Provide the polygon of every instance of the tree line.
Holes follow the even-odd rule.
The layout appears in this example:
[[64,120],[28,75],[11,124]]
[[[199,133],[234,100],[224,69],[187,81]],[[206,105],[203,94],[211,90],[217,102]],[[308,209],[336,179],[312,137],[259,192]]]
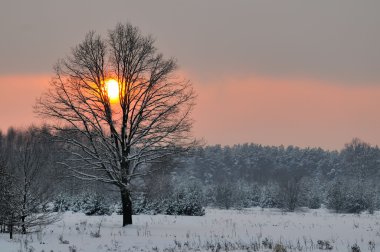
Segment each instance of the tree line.
[[[264,146],[256,144],[248,144],[229,146],[198,146],[187,154],[163,158],[145,169],[154,171],[131,185],[133,193],[132,198],[135,203],[133,209],[134,214],[145,213],[154,214],[161,213],[165,214],[204,215],[203,207],[233,208],[256,207],[280,208],[287,211],[293,211],[300,207],[319,208],[323,205],[335,211],[357,213],[367,210],[371,212],[379,208],[380,149],[358,139],[353,139],[340,151],[327,151],[320,148],[301,148],[293,146]],[[80,180],[72,176],[72,171],[61,162],[74,156],[64,149],[63,142],[58,142],[47,127],[31,127],[25,130],[17,130],[10,128],[6,134],[0,134],[0,171],[1,175],[0,188],[0,227],[3,232],[13,233],[14,227],[18,231],[24,233],[36,226],[52,222],[59,217],[52,212],[69,210],[76,211],[84,211],[89,214],[104,214],[114,212],[122,213],[118,190],[110,185]]]
[[256,144],[246,144],[223,147],[219,145],[201,147],[196,149],[192,155],[184,159],[177,173],[186,175],[182,177],[193,177],[204,185],[207,204],[225,207],[240,206],[250,206],[277,207],[292,211],[299,207],[319,208],[322,204],[329,208],[339,212],[359,212],[365,210],[372,211],[379,207],[379,187],[378,183],[380,176],[380,151],[377,146],[373,146],[356,138],[344,146],[341,151],[329,151],[318,148],[301,148],[293,146],[264,146]]

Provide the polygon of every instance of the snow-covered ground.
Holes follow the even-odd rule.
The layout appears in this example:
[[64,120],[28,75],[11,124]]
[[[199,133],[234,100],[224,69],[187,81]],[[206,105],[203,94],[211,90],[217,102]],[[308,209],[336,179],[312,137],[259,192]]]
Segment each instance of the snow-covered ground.
[[186,217],[158,215],[154,216],[146,215],[133,216],[134,225],[122,228],[121,223],[122,219],[119,215],[90,217],[79,213],[65,213],[60,221],[37,232],[25,235],[16,235],[14,240],[9,240],[7,234],[0,234],[0,252],[18,251],[51,252],[68,252],[81,251],[85,252],[106,251],[220,251],[271,251],[270,244],[282,243],[289,251],[320,251],[318,241],[328,242],[333,247],[332,251],[351,251],[351,247],[356,243],[362,251],[380,251],[380,213],[376,211],[375,215],[363,214],[359,215],[330,213],[325,210],[310,210],[306,212],[284,213],[278,210],[254,208],[241,210],[221,210],[207,209],[205,217]]

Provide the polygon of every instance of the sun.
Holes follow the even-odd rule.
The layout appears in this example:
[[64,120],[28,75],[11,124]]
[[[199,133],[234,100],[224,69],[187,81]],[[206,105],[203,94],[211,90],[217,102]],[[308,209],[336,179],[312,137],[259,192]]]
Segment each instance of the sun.
[[119,97],[119,85],[117,81],[113,79],[109,79],[105,81],[105,88],[108,96],[111,102],[115,102],[118,101]]

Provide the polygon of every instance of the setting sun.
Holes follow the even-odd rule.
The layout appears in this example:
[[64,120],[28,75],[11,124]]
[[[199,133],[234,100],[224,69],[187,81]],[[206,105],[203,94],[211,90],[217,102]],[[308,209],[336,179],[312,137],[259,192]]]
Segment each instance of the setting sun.
[[105,82],[105,87],[109,98],[111,102],[116,102],[119,98],[119,85],[117,81],[113,79],[110,79]]

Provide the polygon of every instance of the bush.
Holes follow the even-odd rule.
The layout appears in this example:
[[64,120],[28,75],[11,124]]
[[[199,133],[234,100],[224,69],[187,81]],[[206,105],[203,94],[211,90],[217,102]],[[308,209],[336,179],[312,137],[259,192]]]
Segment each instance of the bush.
[[305,206],[311,209],[318,209],[321,207],[322,201],[322,187],[320,181],[317,177],[311,178],[313,177],[303,177],[300,182],[300,190],[298,204],[300,206]]
[[269,184],[265,186],[262,187],[261,194],[260,202],[259,206],[263,208],[276,208],[281,206],[280,198],[279,193],[280,195],[280,190],[278,184],[272,183],[274,184]]
[[260,188],[256,183],[251,185],[250,185],[246,182],[239,180],[234,187],[233,185],[232,188],[233,190],[231,199],[232,201],[232,206],[235,208],[239,209],[243,208],[254,207],[259,205],[261,193]]
[[71,208],[71,204],[72,200],[66,195],[62,194],[60,194],[56,196],[53,201],[53,211],[56,212],[60,212],[69,211]]
[[287,252],[287,251],[284,245],[283,245],[279,243],[278,243],[274,246],[273,251],[274,252]]
[[207,186],[205,192],[206,203],[220,208],[227,209],[233,208],[238,209],[258,206],[260,203],[261,195],[261,191],[259,185],[255,183],[251,185],[243,180],[239,180],[235,183],[227,182],[221,182],[214,186]]
[[346,194],[344,205],[344,212],[351,213],[360,213],[365,210],[368,209],[368,203],[364,197],[356,195],[352,192],[348,192],[350,193],[347,196]]
[[359,213],[363,211],[368,210],[373,213],[375,205],[375,195],[368,185],[359,182],[351,181],[347,181],[344,183],[341,181],[335,181],[330,187],[328,191],[327,198],[327,207],[334,210],[338,212],[355,213]]
[[313,197],[309,199],[307,207],[309,207],[311,209],[319,209],[321,206],[321,201],[320,197],[316,196],[313,196]]
[[[147,201],[146,203],[146,198],[143,193],[138,193],[136,194],[132,194],[132,208],[133,214],[142,214],[140,213],[146,214],[146,212],[145,212]],[[119,209],[118,214],[122,214],[122,207],[120,202],[118,203]]]
[[101,196],[97,194],[93,194],[87,193],[82,196],[81,208],[81,212],[85,213],[87,215],[105,215],[110,214],[110,210],[105,201],[104,197]]
[[[177,183],[177,187],[176,187],[170,192],[165,195],[155,195],[155,197],[149,197],[145,194],[141,193],[136,193],[132,194],[133,208],[133,214],[158,214],[177,215],[198,216],[202,216],[206,213],[203,207],[204,198],[203,200],[203,192],[201,191],[201,187],[197,182],[193,181],[188,183],[183,184]],[[117,213],[121,215],[121,207],[120,203],[114,207]]]
[[226,182],[227,183],[219,183],[215,188],[215,205],[222,208],[228,209],[234,206],[235,200],[237,199],[234,199],[234,194],[236,191],[234,184]]
[[60,211],[65,211],[82,212],[88,215],[105,215],[110,213],[110,207],[106,203],[105,198],[98,194],[88,193],[84,193],[77,196],[71,198],[66,195],[61,194],[57,196],[54,200],[53,205],[53,210],[57,212]]
[[169,215],[177,215],[198,216],[202,216],[206,213],[202,205],[203,199],[202,192],[197,184],[194,183],[189,185],[178,188],[175,192],[172,198],[168,201],[169,203],[165,213]]
[[355,244],[351,247],[351,251],[354,252],[361,252],[360,247],[356,244]]
[[[169,204],[168,199],[164,197],[154,198],[147,198],[146,195],[145,195],[141,193],[137,193],[132,195],[132,202],[133,202],[132,206],[133,214],[147,214],[151,215],[162,214],[166,214],[167,209]],[[121,209],[121,205],[120,208]]]
[[345,208],[344,204],[345,204],[346,199],[345,198],[343,185],[341,181],[335,181],[330,187],[328,191],[326,200],[327,206],[327,208],[335,210],[336,212],[340,212],[344,210]]
[[333,247],[330,243],[329,241],[325,240],[319,240],[317,241],[318,247],[321,250],[332,250],[333,248]]
[[254,185],[250,186],[249,196],[249,206],[247,207],[255,207],[260,205],[261,193],[261,192],[260,188],[258,184],[252,184]]
[[280,202],[281,208],[287,211],[294,211],[297,206],[298,208],[299,204],[300,184],[298,180],[293,178],[292,179],[288,179],[288,180],[281,183],[280,194],[279,192],[280,198]]

